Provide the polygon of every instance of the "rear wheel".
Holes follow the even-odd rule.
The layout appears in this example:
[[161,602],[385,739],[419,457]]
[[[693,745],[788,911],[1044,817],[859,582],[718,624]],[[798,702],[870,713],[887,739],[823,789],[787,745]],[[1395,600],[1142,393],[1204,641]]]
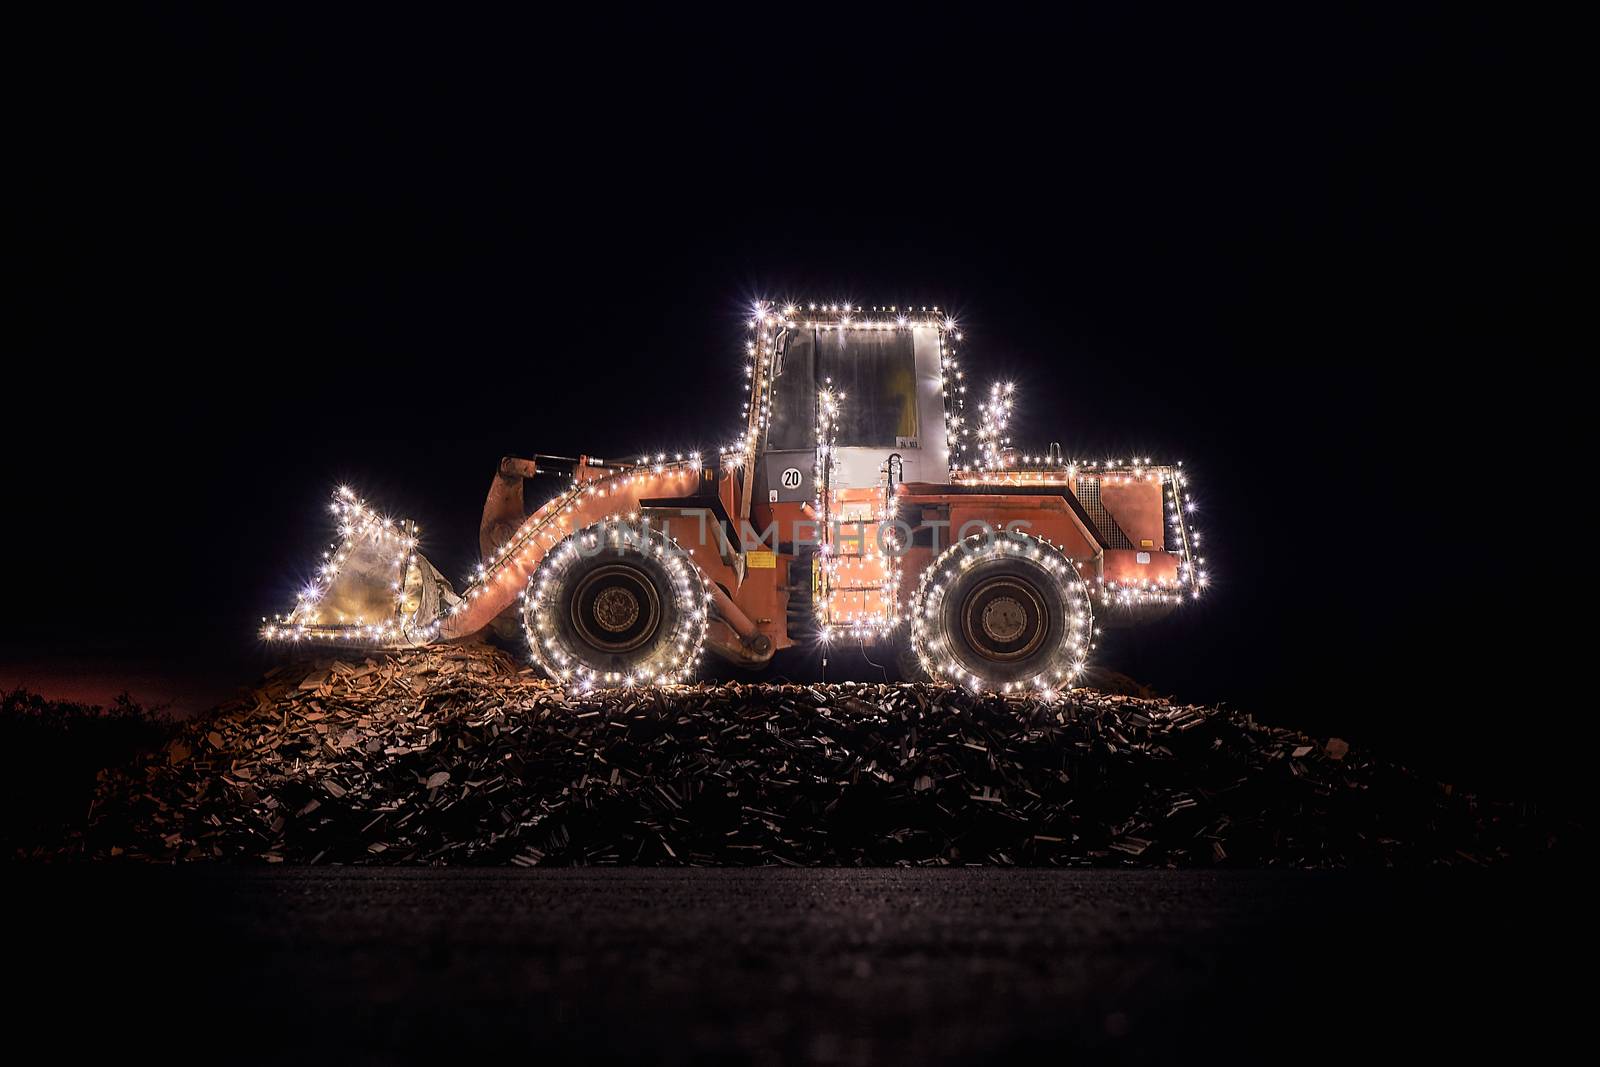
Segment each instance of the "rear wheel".
[[912,606],[911,649],[919,665],[932,676],[973,688],[1006,692],[1029,689],[1052,693],[1071,686],[1084,668],[1093,630],[1092,612],[1084,583],[1073,564],[1050,544],[1027,534],[1005,534],[957,541],[925,571]]
[[570,536],[551,550],[530,579],[524,598],[523,622],[534,659],[550,678],[584,688],[674,682],[689,678],[699,658],[707,620],[707,593],[699,571],[687,554],[660,531],[634,524],[609,522],[592,525]]

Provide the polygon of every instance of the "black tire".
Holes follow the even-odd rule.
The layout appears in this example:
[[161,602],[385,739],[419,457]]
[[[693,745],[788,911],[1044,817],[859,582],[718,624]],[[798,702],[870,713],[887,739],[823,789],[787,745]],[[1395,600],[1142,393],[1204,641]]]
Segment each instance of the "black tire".
[[658,530],[626,524],[602,523],[578,531],[553,548],[530,579],[523,610],[524,626],[535,661],[553,681],[600,687],[680,681],[692,674],[703,639],[707,616],[705,587],[699,571],[687,555]]
[[1010,534],[991,538],[972,538],[954,545],[926,570],[913,606],[912,647],[918,664],[946,680],[974,688],[1010,691],[1023,687],[1052,691],[1071,685],[1083,668],[1092,632],[1092,616],[1086,589],[1074,566],[1051,545],[1026,535]]

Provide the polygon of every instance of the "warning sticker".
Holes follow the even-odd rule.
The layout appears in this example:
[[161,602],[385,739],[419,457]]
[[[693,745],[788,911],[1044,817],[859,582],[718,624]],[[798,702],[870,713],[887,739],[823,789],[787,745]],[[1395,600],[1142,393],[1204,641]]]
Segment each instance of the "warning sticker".
[[773,551],[761,550],[757,550],[746,553],[747,567],[753,569],[776,569],[776,555]]

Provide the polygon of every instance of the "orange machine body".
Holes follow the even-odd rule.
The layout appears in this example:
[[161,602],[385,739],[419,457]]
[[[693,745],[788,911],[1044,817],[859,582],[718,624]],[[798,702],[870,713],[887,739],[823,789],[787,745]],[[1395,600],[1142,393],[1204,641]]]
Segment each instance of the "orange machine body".
[[[748,321],[745,422],[738,441],[715,456],[658,454],[618,463],[588,456],[504,458],[490,485],[480,527],[481,563],[459,596],[416,551],[416,530],[372,512],[345,488],[333,502],[345,540],[330,551],[294,610],[265,628],[267,637],[412,645],[465,638],[492,627],[510,637],[542,608],[540,565],[572,536],[601,527],[646,527],[675,561],[687,552],[697,588],[675,611],[704,628],[703,648],[739,666],[758,667],[791,645],[838,640],[907,644],[908,632],[924,633],[932,623],[913,621],[914,607],[942,594],[935,580],[947,550],[987,538],[993,573],[1004,571],[1007,551],[1047,563],[1015,593],[975,593],[966,627],[986,626],[985,646],[1002,668],[1018,633],[1071,642],[1083,618],[1104,626],[1134,623],[1166,613],[1206,584],[1181,467],[1135,460],[1067,460],[1054,444],[1041,455],[1018,455],[1005,433],[1015,387],[997,382],[974,417],[967,412],[959,326],[938,309],[759,303]],[[611,616],[563,615],[623,633],[656,593],[638,582],[610,593]],[[553,475],[567,479],[554,497],[529,510],[529,480]],[[555,616],[539,615],[548,647]],[[561,583],[557,561],[546,574],[553,589]],[[585,630],[596,649],[611,640]],[[1048,671],[1032,682],[1054,687]],[[627,680],[631,670],[599,671]]]
[[[1104,625],[1144,621],[1172,609],[1188,584],[1180,551],[1169,550],[1178,510],[1177,469],[1143,464],[1114,473],[1044,465],[959,476],[950,484],[912,483],[836,490],[827,523],[811,503],[753,502],[747,517],[738,517],[746,468],[704,464],[696,457],[618,464],[579,456],[570,486],[529,515],[522,515],[522,480],[541,473],[535,460],[506,458],[489,495],[481,527],[485,562],[441,627],[440,639],[469,637],[501,619],[514,624],[516,600],[550,548],[575,531],[611,518],[644,522],[664,531],[689,553],[712,587],[718,605],[706,637],[707,649],[737,664],[757,667],[777,651],[809,639],[840,634],[872,643],[900,621],[922,575],[940,550],[958,537],[1021,530],[1055,544],[1093,589]],[[891,513],[910,540],[885,552],[882,534]],[[1098,506],[1091,514],[1077,496],[1080,483],[1091,476],[1097,483]],[[808,605],[798,627],[790,605],[798,599]],[[819,586],[831,579],[825,603],[818,604]],[[835,562],[831,574],[815,549]]]

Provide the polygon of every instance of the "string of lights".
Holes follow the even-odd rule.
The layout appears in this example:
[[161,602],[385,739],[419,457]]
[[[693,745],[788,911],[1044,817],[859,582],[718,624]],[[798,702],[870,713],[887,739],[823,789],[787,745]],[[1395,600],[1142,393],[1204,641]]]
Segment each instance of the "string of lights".
[[[487,611],[518,595],[524,600],[523,622],[535,660],[552,678],[580,686],[671,683],[686,678],[698,660],[709,615],[707,578],[686,548],[640,521],[637,501],[648,496],[681,496],[684,479],[698,478],[703,459],[698,452],[640,456],[636,464],[587,465],[475,568],[458,599],[446,591],[420,611],[426,564],[417,554],[416,525],[382,517],[341,486],[332,505],[341,535],[290,612],[262,628],[269,640],[331,640],[386,645],[419,644],[477,629],[485,612],[472,609],[488,597]],[[929,673],[973,685],[977,676],[952,658],[928,620],[953,574],[997,553],[1011,553],[1046,572],[1063,595],[1083,600],[1061,654],[1074,657],[1026,681],[1026,687],[1052,691],[1075,677],[1089,646],[1077,629],[1092,601],[1108,606],[1172,603],[1199,595],[1209,582],[1183,464],[1156,464],[1151,459],[1067,460],[1057,452],[1018,455],[1008,430],[1018,399],[1013,383],[991,383],[975,431],[965,423],[966,380],[955,350],[964,335],[940,308],[840,303],[778,306],[764,300],[753,305],[746,345],[744,431],[720,456],[723,470],[743,469],[746,506],[754,478],[754,464],[770,426],[780,353],[786,330],[936,330],[950,481],[959,486],[1031,487],[1059,485],[1078,495],[1086,478],[1094,490],[1154,483],[1160,486],[1167,534],[1159,547],[1178,556],[1176,577],[1132,580],[1085,576],[1047,539],[1008,536],[952,559],[961,542],[951,546],[923,572],[906,615],[900,614],[901,546],[890,473],[884,465],[877,487],[836,485],[840,412],[848,398],[826,378],[817,390],[812,515],[821,528],[814,575],[814,610],[820,638],[887,636],[909,619],[913,649]],[[621,673],[587,665],[551,624],[555,590],[583,546],[638,528],[640,543],[673,574],[673,609],[686,621],[660,656]],[[344,596],[330,609],[330,592],[356,559],[360,578],[371,581],[375,566],[387,572],[393,608],[383,614],[343,610],[360,598]],[[591,523],[610,498],[626,505],[600,523],[573,530],[575,522]]]
[[[316,640],[365,641],[377,643],[426,643],[437,634],[437,624],[416,621],[417,602],[413,594],[421,579],[417,559],[418,529],[415,523],[383,516],[367,506],[348,486],[339,486],[329,507],[335,517],[340,540],[323,552],[323,560],[315,575],[298,595],[294,609],[270,622],[264,619],[261,634],[266,640]],[[392,568],[393,576],[389,583],[394,608],[382,618],[368,619],[363,612],[353,615],[325,608],[325,601],[354,557],[371,557],[372,564],[381,569]]]
[[[701,656],[713,596],[703,574],[673,538],[647,525],[613,516],[565,536],[544,558],[522,592],[524,632],[535,661],[547,677],[585,693],[597,685],[616,686],[666,685],[690,680]],[[624,671],[603,671],[584,661],[585,651],[574,643],[557,620],[571,594],[567,580],[577,563],[601,553],[655,561],[665,568],[671,584],[671,605],[662,607],[667,619],[667,635],[652,639],[654,651]]]
[[813,510],[819,521],[821,533],[814,564],[817,568],[814,608],[819,634],[828,639],[831,635],[834,595],[838,567],[832,533],[832,522],[834,451],[840,406],[845,394],[836,394],[831,390],[831,377],[817,390],[813,484]]
[[979,462],[976,468],[952,467],[951,482],[967,486],[1030,487],[1060,485],[1077,495],[1080,478],[1093,478],[1099,487],[1155,482],[1161,484],[1167,528],[1166,549],[1179,555],[1177,580],[1145,579],[1135,582],[1094,578],[1091,594],[1103,603],[1127,606],[1179,602],[1187,596],[1196,600],[1209,583],[1204,558],[1196,553],[1202,537],[1190,518],[1198,506],[1187,491],[1187,477],[1181,461],[1172,465],[1155,464],[1149,457],[1097,460],[1066,459],[1052,453],[1015,455],[1005,434],[1017,397],[1013,383],[993,383],[988,401],[980,407]]
[[745,428],[739,440],[721,449],[721,455],[736,465],[751,465],[769,426],[776,381],[774,371],[782,331],[799,329],[875,331],[902,329],[931,329],[937,331],[940,371],[939,385],[943,402],[949,460],[955,466],[966,453],[965,374],[959,367],[956,346],[964,337],[955,319],[936,306],[875,305],[870,307],[844,302],[805,305],[755,300],[746,324],[749,335],[745,345],[744,390],[748,395],[740,413]]
[[[569,518],[587,499],[618,495],[648,482],[655,487],[699,475],[701,456],[697,453],[680,454],[669,460],[665,453],[640,457],[638,464],[614,474],[578,481],[532,514],[505,543],[496,548],[488,561],[479,565],[451,613],[458,614],[496,583],[525,580],[531,570],[554,544],[566,537]],[[637,513],[629,513],[630,520],[637,520]]]
[[993,383],[988,401],[980,406],[980,420],[977,436],[980,463],[985,470],[1000,470],[1008,465],[1010,437],[1005,434],[1012,410],[1014,387],[1012,383]]
[[940,617],[948,589],[972,568],[992,560],[1012,559],[1034,572],[1037,579],[1060,596],[1066,633],[1053,646],[1041,669],[1025,679],[1001,683],[1001,692],[1035,689],[1044,699],[1054,699],[1063,688],[1069,688],[1085,667],[1093,636],[1093,613],[1087,588],[1074,564],[1047,540],[1020,532],[993,538],[977,536],[954,542],[926,569],[910,608],[912,650],[921,668],[930,675],[976,690],[990,682],[962,662],[951,635],[960,628],[943,624]]

